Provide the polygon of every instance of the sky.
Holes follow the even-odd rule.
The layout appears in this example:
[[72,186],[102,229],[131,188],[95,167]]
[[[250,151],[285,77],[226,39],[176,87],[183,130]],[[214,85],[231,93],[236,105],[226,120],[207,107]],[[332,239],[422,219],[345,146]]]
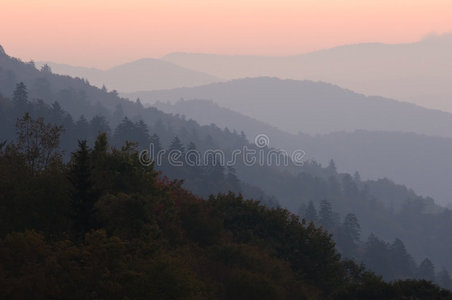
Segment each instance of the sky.
[[294,55],[345,44],[368,42],[401,43],[418,41],[427,34],[452,32],[452,3],[448,0],[239,0],[126,0],[0,0],[0,43],[9,55],[26,60],[51,61],[81,66],[104,68],[146,57],[157,58],[172,52],[189,52],[237,55]]

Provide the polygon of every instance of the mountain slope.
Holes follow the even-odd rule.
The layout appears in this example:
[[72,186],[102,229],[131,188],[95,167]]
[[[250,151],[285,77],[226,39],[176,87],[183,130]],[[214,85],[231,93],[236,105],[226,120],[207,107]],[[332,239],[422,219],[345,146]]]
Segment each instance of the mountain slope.
[[157,59],[146,58],[120,65],[107,70],[102,70],[91,68],[77,67],[49,62],[41,62],[37,65],[42,65],[46,64],[50,66],[53,72],[58,74],[67,75],[75,77],[85,78],[98,87],[102,87],[104,84],[107,88],[125,92],[129,92],[146,89],[154,90],[155,89],[161,89],[196,86],[221,81],[218,77],[213,76],[197,71],[178,66],[172,63]]
[[445,110],[452,113],[452,63],[452,33],[439,36],[429,36],[418,42],[403,44],[384,44],[372,43],[342,46],[295,56],[283,57],[234,56],[204,54],[174,53],[163,57],[164,60],[189,68],[218,76],[227,79],[233,79],[247,77],[272,76],[287,79],[323,81],[328,82],[368,95],[378,95],[405,101],[428,107]]
[[[267,195],[276,196],[281,205],[296,213],[311,200],[317,207],[324,198],[331,202],[335,212],[333,221],[342,225],[342,217],[353,212],[361,223],[362,235],[366,236],[372,232],[384,240],[402,239],[416,260],[420,261],[427,256],[432,258],[433,263],[452,269],[450,259],[452,218],[449,211],[435,204],[432,199],[423,198],[388,180],[376,184],[353,177],[349,174],[338,174],[333,167],[323,167],[315,162],[306,162],[303,167],[266,165],[255,165],[251,167],[239,158],[236,165],[237,175],[232,181],[239,179],[251,186],[257,186]],[[133,102],[122,99],[114,92],[108,92],[89,85],[86,81],[53,74],[45,70],[39,71],[31,63],[27,64],[3,54],[0,58],[0,92],[5,96],[11,95],[17,83],[23,81],[29,88],[30,104],[22,92],[9,99],[0,96],[0,122],[8,120],[9,126],[1,126],[0,135],[6,127],[11,131],[6,139],[14,135],[16,120],[31,107],[34,116],[50,117],[51,122],[56,122],[52,116],[60,116],[66,124],[76,124],[68,127],[71,133],[77,132],[69,137],[73,143],[84,139],[91,127],[90,135],[97,134],[100,127],[112,126],[114,140],[119,134],[121,127],[132,128],[132,132],[123,134],[122,139],[138,141],[135,137],[138,132],[143,133],[145,148],[149,143],[149,135],[159,135],[165,147],[176,135],[180,137],[179,148],[183,148],[191,142],[195,143],[199,150],[218,149],[227,153],[244,147],[256,149],[256,145],[247,142],[245,136],[227,130],[223,130],[214,125],[202,126],[192,120],[164,113],[155,108],[145,108],[138,102]],[[397,213],[386,207],[384,199],[388,196],[397,195],[404,209]],[[210,171],[208,180],[225,176],[224,168],[212,168],[208,165],[199,167],[200,172]],[[215,189],[215,180],[199,182],[203,186]],[[178,178],[185,179],[190,176],[195,179],[203,179],[190,174],[180,172]],[[103,115],[105,126],[91,126],[99,124],[99,116],[94,123],[96,115]],[[47,209],[46,202],[38,202],[42,212],[54,212]],[[78,119],[75,123],[71,116],[62,113],[61,106]],[[0,192],[0,198],[7,201],[11,199]],[[20,199],[35,199],[25,194]],[[15,90],[24,91],[19,83]],[[121,173],[113,172],[110,174],[121,177]],[[118,187],[113,181],[107,180],[108,183]],[[30,206],[32,216],[37,215]],[[12,206],[22,203],[13,201]],[[51,219],[44,218],[48,225]],[[18,191],[23,191],[21,183],[19,187]],[[137,181],[127,180],[131,184]],[[23,171],[16,166],[15,170]],[[61,105],[53,101],[61,101]],[[6,186],[3,190],[10,191]],[[50,106],[46,103],[54,103]]]
[[210,99],[222,106],[234,110],[292,133],[302,132],[312,134],[327,133],[335,131],[352,131],[357,129],[412,132],[423,134],[452,137],[452,114],[428,109],[411,104],[379,97],[368,97],[327,83],[307,81],[283,80],[266,78],[249,78],[207,85],[199,87],[132,93],[123,95],[132,98],[140,97],[144,102],[151,103],[158,101],[169,101],[174,102],[180,98],[191,99]]
[[406,185],[422,195],[432,197],[445,205],[452,205],[452,180],[449,175],[452,169],[452,162],[449,158],[452,150],[452,138],[433,137],[409,133],[381,131],[369,131],[339,132],[322,135],[292,134],[285,132],[267,124],[231,110],[223,108],[211,101],[201,100],[180,100],[173,104],[157,102],[154,106],[165,112],[184,115],[206,125],[214,122],[220,127],[244,132],[251,142],[256,135],[264,133],[270,138],[271,146],[289,151],[300,149],[305,150],[307,158],[316,160],[324,165],[328,164],[329,160],[333,158],[341,172],[353,173],[358,170],[363,179],[375,179],[387,177]]

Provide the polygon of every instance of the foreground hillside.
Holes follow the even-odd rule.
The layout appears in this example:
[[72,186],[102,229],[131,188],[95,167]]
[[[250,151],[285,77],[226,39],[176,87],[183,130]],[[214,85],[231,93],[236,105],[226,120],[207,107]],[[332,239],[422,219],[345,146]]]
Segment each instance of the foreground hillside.
[[[362,180],[357,176],[337,173],[333,163],[324,167],[315,162],[306,161],[303,166],[248,166],[239,159],[234,167],[217,166],[211,161],[197,167],[174,167],[165,163],[155,168],[173,179],[184,179],[183,186],[198,196],[206,198],[211,194],[234,192],[243,194],[247,198],[258,199],[270,207],[281,206],[326,228],[335,235],[338,249],[346,256],[364,262],[386,280],[405,278],[423,278],[437,282],[446,288],[452,287],[447,270],[451,270],[450,251],[451,247],[450,230],[452,222],[450,211],[435,204],[433,200],[420,197],[407,189],[388,180],[372,182]],[[56,75],[45,68],[39,71],[31,64],[3,55],[0,73],[0,91],[11,98],[0,97],[0,141],[14,142],[17,122],[28,111],[33,118],[42,117],[47,122],[64,127],[65,131],[61,138],[64,162],[70,158],[70,154],[78,147],[77,141],[86,139],[92,148],[99,132],[106,132],[111,144],[119,148],[128,140],[139,143],[140,149],[148,149],[151,143],[159,148],[178,151],[216,149],[223,151],[230,159],[231,151],[245,147],[256,150],[256,145],[249,143],[245,135],[226,129],[221,129],[214,125],[202,126],[181,116],[166,114],[154,108],[144,108],[139,101],[133,102],[119,98],[115,93],[93,87],[83,80]],[[349,220],[359,221],[361,235],[353,233],[353,239],[342,235],[344,228],[356,227],[357,223]],[[393,264],[401,258],[406,266],[401,271]],[[13,79],[18,80],[11,93],[7,93]],[[393,203],[401,210],[395,210],[386,203]],[[258,148],[265,152],[275,150],[270,148]],[[316,216],[315,209],[322,218]],[[42,96],[43,90],[48,97]]]
[[110,148],[105,134],[99,135],[92,149],[82,140],[67,165],[62,162],[58,142],[61,128],[35,120],[26,115],[18,122],[18,138],[16,143],[3,144],[0,149],[0,214],[0,297],[6,299],[62,299],[327,299],[452,299],[452,294],[426,281],[407,280],[385,283],[380,278],[351,262],[342,262],[329,235],[323,230],[299,221],[298,217],[283,209],[268,209],[256,202],[231,194],[222,194],[203,200],[182,189],[177,182],[170,182],[159,176],[151,166],[141,165],[136,147],[129,143],[120,150]]

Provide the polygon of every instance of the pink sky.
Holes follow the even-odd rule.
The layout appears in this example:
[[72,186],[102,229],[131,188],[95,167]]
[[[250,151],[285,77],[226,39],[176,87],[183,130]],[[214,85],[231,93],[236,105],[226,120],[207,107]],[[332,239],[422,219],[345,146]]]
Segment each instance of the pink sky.
[[209,0],[130,0],[126,1],[106,0],[0,0],[0,43],[10,55],[27,60],[49,60],[75,65],[99,67],[103,68],[145,57],[160,57],[171,52],[195,52],[229,54],[283,55],[298,54],[343,44],[366,42],[376,42],[395,43],[416,41],[426,34],[452,32],[452,3],[448,0],[323,0],[277,0],[273,1],[263,0],[231,0],[227,1]]

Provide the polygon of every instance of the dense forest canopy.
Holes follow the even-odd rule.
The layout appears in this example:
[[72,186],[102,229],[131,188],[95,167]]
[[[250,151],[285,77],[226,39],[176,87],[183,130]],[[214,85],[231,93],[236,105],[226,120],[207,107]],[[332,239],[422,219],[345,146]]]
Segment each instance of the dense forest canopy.
[[[268,208],[257,202],[232,193],[220,194],[204,200],[183,189],[179,182],[166,180],[155,171],[153,165],[145,166],[140,162],[136,145],[128,142],[120,149],[109,146],[106,134],[101,133],[90,148],[85,140],[79,142],[68,163],[63,162],[58,144],[62,128],[26,115],[17,122],[17,141],[2,144],[0,155],[0,189],[5,192],[0,195],[1,214],[0,265],[0,293],[2,298],[122,299],[126,298],[143,299],[154,297],[161,299],[295,299],[320,298],[351,299],[399,299],[410,297],[452,299],[452,293],[424,280],[399,280],[389,283],[350,260],[342,261],[328,232],[281,208]],[[319,214],[319,222],[326,222],[331,211],[325,201]],[[357,222],[355,216],[347,215],[343,228],[356,228]],[[431,263],[425,261],[419,268],[432,271]]]

